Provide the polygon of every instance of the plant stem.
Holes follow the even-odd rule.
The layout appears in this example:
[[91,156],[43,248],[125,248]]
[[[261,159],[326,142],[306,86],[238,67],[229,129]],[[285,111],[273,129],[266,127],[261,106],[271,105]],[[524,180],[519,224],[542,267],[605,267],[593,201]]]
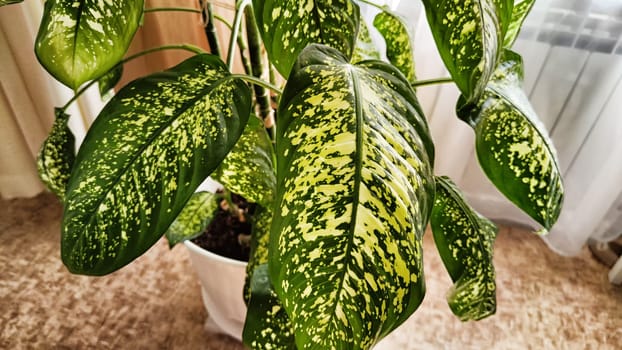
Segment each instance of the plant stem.
[[238,78],[255,85],[259,85],[267,89],[271,90],[277,94],[280,95],[282,94],[282,90],[276,86],[264,81],[264,80],[255,77],[250,75],[238,74],[232,74],[231,73],[230,78]]
[[91,81],[74,94],[74,95],[62,108],[63,112],[84,93],[88,89],[95,83],[109,72],[115,69],[119,66],[139,57],[155,52],[172,49],[177,49],[189,51],[198,54],[205,53],[205,51],[193,45],[187,44],[179,44],[175,45],[165,45],[145,50],[135,54],[129,56],[122,60],[114,66],[107,72],[103,74],[97,78]]
[[232,27],[232,31],[229,43],[227,59],[227,65],[231,72],[234,58],[234,52],[235,46],[239,33],[242,17],[244,13],[244,9],[251,4],[251,0],[239,0],[236,4],[236,14],[234,20],[233,26]]
[[431,85],[439,84],[452,83],[453,79],[449,77],[445,78],[440,78],[425,80],[421,80],[411,83],[411,87],[415,88],[416,87]]
[[184,12],[198,13],[202,13],[202,11],[197,9],[191,8],[171,7],[154,7],[156,8],[152,8],[144,9],[144,13],[159,12],[169,11]]
[[[249,52],[253,76],[261,79],[263,77],[265,70],[262,52],[261,40],[252,7],[248,5],[245,10],[246,29],[249,46]],[[272,109],[269,90],[260,85],[255,85],[254,90],[258,107],[258,113],[261,119],[265,122],[268,118],[272,118]]]
[[202,18],[204,25],[204,31],[210,48],[210,52],[215,55],[221,57],[221,51],[216,28],[214,24],[214,19],[212,5],[210,2],[205,2],[205,0],[198,0],[201,7],[201,12]]

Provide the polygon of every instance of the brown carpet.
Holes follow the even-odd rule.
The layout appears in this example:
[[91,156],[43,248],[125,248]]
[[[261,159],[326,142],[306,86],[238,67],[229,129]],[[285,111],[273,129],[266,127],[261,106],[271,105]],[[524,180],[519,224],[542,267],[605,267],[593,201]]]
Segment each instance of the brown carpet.
[[[0,349],[243,349],[240,344],[227,337],[206,332],[202,326],[207,315],[202,306],[198,285],[183,247],[169,251],[165,242],[161,241],[145,255],[127,267],[109,276],[96,278],[70,275],[59,259],[59,226],[61,207],[50,194],[31,199],[0,201]],[[422,306],[404,325],[386,339],[378,348],[385,349],[622,349],[622,288],[611,286],[606,279],[607,270],[592,259],[588,251],[575,258],[560,257],[549,251],[539,238],[518,229],[504,229],[497,240],[495,260],[497,272],[498,296],[497,315],[477,323],[462,323],[452,316],[443,298],[450,282],[435,251],[429,233],[425,238],[427,296]]]

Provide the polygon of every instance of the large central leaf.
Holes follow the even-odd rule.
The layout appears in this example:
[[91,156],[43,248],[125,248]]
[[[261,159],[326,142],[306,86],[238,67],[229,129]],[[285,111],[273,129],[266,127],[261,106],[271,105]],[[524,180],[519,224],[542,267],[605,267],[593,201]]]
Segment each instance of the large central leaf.
[[433,205],[434,183],[431,166],[432,146],[426,123],[421,113],[414,93],[401,73],[392,66],[375,60],[351,66],[342,54],[327,46],[311,45],[301,53],[283,93],[279,111],[277,143],[277,201],[270,239],[270,275],[276,291],[292,321],[298,349],[353,349],[368,348],[406,319],[422,301],[424,290],[420,240]]
[[35,50],[37,57],[43,66],[57,79],[72,89],[76,89],[84,82],[96,78],[105,73],[121,60],[127,49],[140,23],[143,12],[143,0],[114,1],[110,0],[48,0],[45,4],[44,13],[39,30],[35,46]]
[[179,213],[198,185],[216,168],[240,137],[250,114],[250,91],[247,85],[239,79],[232,79],[224,63],[213,55],[197,55],[167,71],[136,80],[120,91],[104,108],[90,129],[77,156],[66,194],[66,205],[62,228],[62,260],[72,272],[97,275],[109,273],[125,265],[144,252],[163,234]]
[[354,49],[360,18],[359,7],[350,0],[252,0],[259,28],[268,54],[272,62],[282,76],[287,77],[299,53],[310,43],[319,43],[331,46],[339,50],[349,57]]

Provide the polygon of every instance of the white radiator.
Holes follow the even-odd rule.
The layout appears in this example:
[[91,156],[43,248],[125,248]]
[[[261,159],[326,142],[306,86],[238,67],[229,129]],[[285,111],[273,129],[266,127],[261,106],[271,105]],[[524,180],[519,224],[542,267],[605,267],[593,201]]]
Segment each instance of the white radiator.
[[[523,56],[525,63],[525,89],[535,109],[548,129],[557,149],[566,187],[565,205],[560,219],[546,240],[552,248],[563,254],[577,254],[589,237],[605,240],[622,234],[622,1],[538,0],[532,12],[527,19],[514,49]],[[430,122],[437,149],[436,172],[453,177],[465,192],[471,203],[487,216],[535,227],[534,223],[511,204],[489,183],[480,169],[474,154],[472,129],[455,117],[455,102],[459,94],[454,86],[447,85],[419,88],[418,95]],[[418,77],[424,79],[447,76],[435,47],[419,2],[401,1],[397,9],[400,13],[408,17],[416,35],[414,40]]]

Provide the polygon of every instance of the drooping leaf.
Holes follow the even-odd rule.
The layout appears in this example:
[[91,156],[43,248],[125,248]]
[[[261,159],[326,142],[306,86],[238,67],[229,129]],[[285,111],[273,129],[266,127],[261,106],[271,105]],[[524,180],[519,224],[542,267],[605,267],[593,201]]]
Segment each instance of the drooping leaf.
[[493,244],[498,230],[492,222],[480,215],[469,206],[455,184],[448,177],[437,177],[435,200],[431,218],[431,225],[435,243],[445,266],[455,284],[447,295],[448,304],[455,315],[463,321],[479,320],[495,313],[496,309],[496,292],[495,273],[493,263]]
[[276,177],[273,163],[274,151],[272,144],[262,121],[256,117],[250,117],[244,132],[236,145],[217,169],[211,177],[233,192],[241,195],[249,201],[267,206],[274,200],[274,196],[276,184]]
[[68,126],[69,115],[64,112],[62,108],[55,108],[55,120],[49,135],[43,143],[38,154],[37,161],[37,167],[40,178],[49,190],[53,192],[62,201],[64,201],[65,191],[70,175],[75,158],[74,150],[75,146],[75,138]]
[[249,302],[243,334],[243,340],[245,345],[254,350],[271,350],[296,349],[294,337],[288,316],[273,289],[269,279],[268,264],[262,264],[257,267],[252,275],[251,284],[252,295]]
[[350,0],[253,0],[253,6],[258,25],[266,50],[271,61],[282,76],[287,78],[298,54],[310,43],[318,43],[328,45],[337,49],[348,57],[352,55],[359,25],[360,13],[359,7]]
[[0,6],[1,6],[12,4],[19,3],[23,1],[24,0],[0,0]]
[[44,12],[35,44],[35,51],[38,59],[48,72],[65,85],[75,90],[83,83],[98,77],[107,72],[122,59],[139,25],[143,12],[143,0],[113,1],[78,0],[47,0],[45,4]]
[[535,0],[519,0],[514,5],[512,13],[512,18],[505,35],[503,47],[507,48],[511,48],[518,36],[521,28],[527,16],[535,3]]
[[555,150],[546,130],[536,114],[521,87],[523,74],[522,59],[517,53],[506,51],[503,59],[481,100],[476,106],[462,105],[465,100],[459,102],[458,116],[474,127],[476,135],[476,150],[481,167],[492,182],[504,195],[543,226],[547,231],[555,223],[561,211],[564,190]]
[[408,29],[402,19],[397,15],[386,10],[377,14],[374,20],[374,25],[385,39],[386,47],[386,53],[387,59],[403,73],[409,82],[413,83],[416,79],[415,73],[414,54]]
[[114,271],[138,257],[159,239],[177,216],[200,183],[218,166],[240,137],[250,114],[250,90],[244,82],[231,76],[226,66],[218,57],[205,54],[192,57],[171,69],[136,80],[120,90],[104,108],[90,129],[79,152],[67,189],[66,207],[62,224],[62,258],[69,270],[75,273],[101,275]]
[[486,85],[493,73],[500,57],[506,29],[512,15],[513,0],[466,0],[462,1],[448,0],[423,0],[428,21],[439,52],[444,63],[456,84],[468,102],[477,101],[483,92]]
[[180,213],[167,230],[165,234],[170,248],[173,248],[176,244],[196,237],[202,234],[211,222],[218,207],[218,202],[214,193],[202,191],[194,193],[185,205]]
[[356,42],[352,57],[352,62],[354,63],[370,59],[375,59],[379,60],[381,57],[379,52],[377,48],[373,42],[369,32],[369,29],[363,19],[360,19],[360,24]]
[[103,98],[120,80],[122,76],[123,72],[123,65],[118,65],[112,69],[104,75],[98,80],[98,86],[100,94]]
[[401,73],[391,65],[378,61],[367,61],[353,66],[338,51],[323,45],[310,45],[301,53],[283,93],[278,111],[277,136],[277,198],[270,239],[270,276],[276,292],[292,320],[299,349],[368,348],[404,321],[423,300],[424,286],[421,258],[421,240],[433,203],[434,185],[431,162],[433,150],[426,122],[420,111],[414,92]]

